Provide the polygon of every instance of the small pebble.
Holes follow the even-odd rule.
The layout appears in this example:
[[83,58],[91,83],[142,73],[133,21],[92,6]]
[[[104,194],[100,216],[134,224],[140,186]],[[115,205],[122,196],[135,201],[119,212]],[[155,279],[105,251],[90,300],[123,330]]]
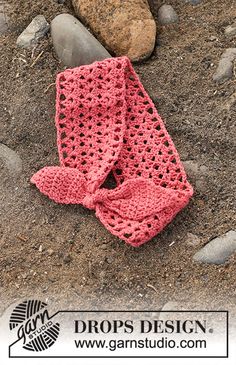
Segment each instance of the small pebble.
[[49,30],[50,27],[48,23],[43,15],[37,15],[31,22],[25,30],[21,33],[17,39],[17,43],[16,41],[17,46],[24,48],[29,48],[35,46],[41,38],[42,38],[46,35]]
[[167,5],[165,4],[161,6],[158,11],[158,20],[161,25],[165,25],[173,23],[178,22],[178,16],[177,14],[171,5]]
[[211,36],[207,39],[211,42],[218,40],[219,39],[215,36]]
[[198,236],[188,232],[186,236],[185,244],[188,246],[198,246],[200,243],[200,238]]
[[39,247],[39,252],[42,252],[43,250],[43,246],[41,244]]
[[187,175],[193,182],[194,180],[195,186],[197,191],[202,193],[206,192],[208,186],[207,177],[209,174],[209,169],[204,165],[199,165],[197,161],[191,160],[187,160],[189,161],[183,161],[183,165]]
[[197,5],[201,3],[203,1],[201,0],[183,0],[187,3],[190,3],[192,5]]
[[9,27],[8,22],[9,24],[9,19],[6,13],[6,3],[4,2],[0,2],[0,35],[1,35],[5,34],[8,30]]
[[69,255],[65,255],[63,259],[63,262],[66,264],[70,263],[72,260],[72,259],[71,255],[67,254]]
[[208,184],[205,178],[201,177],[203,178],[200,178],[196,179],[195,186],[197,191],[203,193],[207,191],[208,185]]
[[114,258],[111,256],[110,256],[106,258],[107,263],[110,264],[114,262]]
[[230,37],[234,37],[236,34],[236,23],[231,25],[230,25],[225,28],[224,32],[225,36]]
[[208,275],[204,274],[206,275],[202,275],[201,278],[201,280],[205,282],[208,282],[209,278]]
[[217,69],[214,74],[213,77],[213,81],[217,82],[218,83],[222,83],[232,78],[233,76],[233,63],[236,58],[236,48],[228,48],[222,55],[219,62]]
[[14,151],[5,145],[0,143],[0,159],[1,159],[11,175],[14,176],[17,174],[18,176],[22,171],[22,161],[18,154]]
[[199,170],[199,166],[197,162],[193,160],[182,161],[185,170],[188,176],[193,177],[194,177],[198,174]]
[[54,252],[54,250],[52,249],[48,249],[47,252],[50,257]]
[[107,244],[103,244],[99,247],[103,250],[106,250],[107,248]]

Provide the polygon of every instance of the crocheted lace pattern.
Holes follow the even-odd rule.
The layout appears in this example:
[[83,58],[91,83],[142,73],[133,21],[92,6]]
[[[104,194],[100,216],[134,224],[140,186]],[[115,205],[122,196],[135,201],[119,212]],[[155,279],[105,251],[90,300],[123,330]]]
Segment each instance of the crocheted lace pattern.
[[[192,188],[187,180],[186,175],[175,147],[152,101],[146,92],[127,57],[118,57],[67,70],[57,75],[56,119],[57,141],[61,167],[46,167],[37,172],[31,179],[41,192],[58,203],[71,204],[82,204],[87,208],[95,210],[96,215],[110,232],[133,246],[138,246],[149,240],[164,228],[187,203],[193,192]],[[117,185],[115,189],[108,189],[101,187],[110,172],[114,175]]]

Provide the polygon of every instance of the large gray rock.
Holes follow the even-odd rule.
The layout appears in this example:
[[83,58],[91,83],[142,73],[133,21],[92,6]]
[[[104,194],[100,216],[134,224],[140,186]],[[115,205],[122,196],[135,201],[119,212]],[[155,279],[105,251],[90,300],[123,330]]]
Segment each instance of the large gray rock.
[[233,76],[233,63],[236,58],[236,48],[228,48],[222,55],[217,69],[213,76],[213,80],[218,83],[222,83],[232,78]]
[[178,16],[177,14],[171,5],[167,5],[165,4],[161,6],[158,11],[158,20],[161,25],[165,25],[173,23],[178,22]]
[[50,27],[48,23],[43,15],[37,15],[32,21],[25,30],[21,33],[16,42],[19,47],[25,48],[29,48],[35,46],[41,38],[42,38],[46,35],[49,30]]
[[5,166],[11,175],[14,176],[20,174],[22,170],[22,161],[21,159],[16,152],[9,148],[5,145],[4,144],[0,144],[0,158],[3,162]]
[[210,242],[194,255],[193,259],[200,262],[204,263],[217,264],[224,264],[231,254],[233,254],[236,250],[236,231],[230,230],[232,231],[229,231],[225,234],[210,241]]
[[84,27],[82,23],[70,14],[60,14],[54,18],[51,24],[51,33],[54,47],[58,57],[62,62],[65,65],[69,67],[74,67],[102,60],[111,56],[107,51],[91,33]]

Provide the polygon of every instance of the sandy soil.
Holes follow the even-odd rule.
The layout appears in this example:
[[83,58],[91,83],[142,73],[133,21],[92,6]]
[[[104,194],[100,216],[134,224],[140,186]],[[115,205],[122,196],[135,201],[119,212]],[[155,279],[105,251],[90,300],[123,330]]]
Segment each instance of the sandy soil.
[[[200,248],[211,239],[235,227],[235,174],[235,79],[218,86],[211,80],[220,56],[226,48],[235,46],[235,41],[225,38],[223,31],[234,19],[235,0],[209,0],[196,7],[186,4],[181,0],[169,0],[180,16],[179,24],[158,29],[157,47],[149,60],[135,67],[145,87],[152,97],[183,160],[192,160],[205,167],[202,179],[190,179],[195,189],[195,195],[189,204],[164,231],[147,244],[135,249],[126,245],[107,231],[95,217],[93,213],[79,206],[68,206],[58,205],[43,196],[29,181],[32,174],[45,165],[58,164],[54,120],[55,76],[62,68],[53,51],[50,35],[32,52],[16,48],[16,39],[35,15],[42,14],[50,21],[61,12],[74,13],[70,5],[59,5],[53,0],[45,2],[39,0],[31,1],[9,0],[9,15],[11,19],[11,29],[7,35],[0,38],[2,50],[0,54],[0,90],[1,142],[18,153],[23,161],[23,174],[12,178],[1,162],[1,192],[0,291],[0,311],[15,300],[30,298],[48,300],[54,306],[62,307],[65,301],[67,308],[104,308],[157,309],[170,300],[181,301],[185,307],[233,308],[236,302],[236,255],[231,257],[227,263],[221,266],[196,263],[192,258],[199,247],[186,246],[186,234],[190,232],[201,238]],[[42,50],[42,55],[35,64],[30,67]]]

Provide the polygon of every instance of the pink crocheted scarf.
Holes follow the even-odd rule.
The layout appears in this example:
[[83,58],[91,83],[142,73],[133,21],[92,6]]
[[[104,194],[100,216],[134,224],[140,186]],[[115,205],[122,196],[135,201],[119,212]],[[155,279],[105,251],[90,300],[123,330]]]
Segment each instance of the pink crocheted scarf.
[[[153,103],[143,87],[130,62],[127,57],[113,58],[72,69],[68,69],[57,75],[56,120],[58,150],[60,159],[60,166],[43,168],[31,177],[31,182],[35,184],[39,190],[57,203],[72,204],[81,204],[90,209],[94,209],[98,218],[110,232],[133,246],[138,246],[149,240],[162,230],[188,202],[193,192],[192,188],[187,180],[186,175],[175,147]],[[113,189],[106,189],[101,187],[111,171],[118,185]]]

